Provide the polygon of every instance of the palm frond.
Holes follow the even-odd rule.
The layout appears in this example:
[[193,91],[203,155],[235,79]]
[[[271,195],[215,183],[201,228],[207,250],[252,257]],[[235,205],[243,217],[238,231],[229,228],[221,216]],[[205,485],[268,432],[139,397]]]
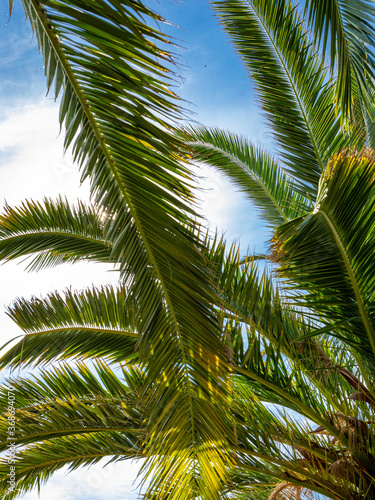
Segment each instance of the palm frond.
[[313,45],[303,20],[291,3],[285,0],[270,1],[266,0],[222,0],[213,2],[214,8],[256,84],[262,106],[273,128],[275,137],[281,147],[280,153],[289,171],[301,184],[301,190],[304,194],[308,193],[315,197],[320,176],[330,156],[343,147],[347,140],[340,131],[339,121],[334,111],[335,99],[333,83],[323,62]]
[[[0,467],[1,471],[0,488],[5,498],[14,498],[21,493],[28,491],[46,481],[51,474],[62,467],[69,465],[69,470],[73,470],[83,465],[90,465],[106,458],[108,462],[142,456],[142,443],[143,439],[142,420],[143,406],[139,403],[137,390],[140,386],[143,374],[136,369],[121,368],[113,371],[103,361],[88,365],[79,362],[76,366],[65,364],[25,378],[21,376],[9,378],[0,388],[0,404],[3,412],[0,418],[1,447],[4,453]],[[9,400],[10,394],[14,403],[12,407],[16,421],[14,431],[9,421],[10,415]],[[11,488],[12,472],[10,465],[16,469],[16,488]]]
[[137,450],[130,446],[123,434],[118,432],[97,433],[68,437],[63,437],[28,446],[17,454],[17,486],[13,490],[8,482],[12,476],[7,457],[0,462],[0,492],[4,500],[12,500],[37,487],[46,482],[53,473],[65,466],[69,466],[68,470],[72,471],[84,466],[98,463],[103,460],[103,464],[127,458],[137,458]]
[[127,302],[127,293],[124,287],[118,289],[108,286],[100,289],[87,290],[80,292],[67,291],[63,294],[52,293],[45,299],[34,298],[30,300],[18,299],[12,307],[8,309],[8,314],[25,333],[23,337],[1,357],[0,364],[3,368],[34,364],[43,364],[60,359],[74,358],[83,359],[102,357],[112,361],[122,361],[137,357],[136,348],[138,337],[138,325],[134,310]]
[[[123,440],[128,442],[128,446],[136,449],[141,446],[142,405],[137,404],[137,393],[130,389],[125,383],[118,380],[118,376],[103,363],[98,363],[91,369],[80,363],[75,370],[68,366],[59,367],[28,379],[20,378],[9,380],[1,390],[1,398],[4,404],[5,412],[0,418],[0,446],[2,451],[6,451],[10,440],[17,446],[36,443],[63,436],[83,435],[99,432],[118,432],[123,434]],[[16,422],[14,431],[10,429],[7,397],[10,393],[14,399]]]
[[305,488],[332,498],[338,497],[345,499],[349,499],[348,488],[336,481],[329,473],[329,467],[339,459],[341,455],[340,450],[336,449],[327,441],[322,441],[309,432],[310,428],[309,424],[301,419],[297,422],[293,421],[288,412],[263,404],[256,396],[248,385],[240,380],[235,382],[238,398],[234,403],[234,410],[239,419],[238,434],[238,450],[240,463],[239,476],[243,475],[248,480],[259,480],[259,473],[263,474],[268,483],[277,480],[278,484],[287,482],[292,486]]
[[366,0],[358,0],[349,3],[341,0],[329,0],[322,2],[318,0],[305,1],[305,9],[308,13],[309,21],[315,36],[321,47],[324,55],[329,52],[332,72],[337,70],[337,78],[336,91],[338,103],[342,108],[344,115],[350,114],[353,108],[353,103],[357,100],[362,101],[365,109],[368,104],[373,84],[370,82],[374,79],[375,61],[373,55],[373,48],[375,44],[373,25],[375,18],[375,8],[371,2]]
[[[223,320],[226,335],[230,340],[230,350],[234,367],[255,370],[257,374],[268,373],[267,377],[281,377],[286,388],[295,375],[300,373],[326,397],[328,393],[334,396],[333,405],[338,411],[342,411],[342,403],[354,390],[369,398],[368,388],[359,380],[367,374],[353,359],[352,354],[340,343],[328,335],[336,330],[337,325],[330,325],[324,328],[309,315],[307,310],[299,310],[283,296],[283,283],[279,284],[273,272],[266,268],[261,272],[249,256],[247,260],[241,258],[237,245],[227,246],[223,239],[216,238],[209,243],[210,248],[208,257],[216,274],[224,305]],[[306,387],[304,381],[300,387]]]
[[59,198],[55,201],[45,198],[43,202],[25,201],[17,209],[6,205],[3,213],[0,217],[0,259],[8,261],[20,257],[37,254],[27,268],[34,270],[66,262],[73,263],[77,261],[88,260],[109,263],[114,262],[111,256],[111,244],[104,239],[103,228],[105,215],[96,206],[87,206],[80,202],[76,206],[70,205],[66,199]]
[[131,371],[129,366],[117,367],[114,371],[103,360],[97,360],[89,364],[82,362],[71,364],[61,363],[57,366],[42,371],[36,375],[9,377],[0,388],[0,406],[3,410],[8,404],[8,393],[12,393],[18,410],[27,410],[42,409],[43,404],[47,406],[52,402],[73,399],[78,401],[83,400],[93,395],[103,401],[107,399],[127,401],[130,396],[134,397],[141,383],[142,375],[136,367]]
[[315,311],[323,318],[327,325],[340,323],[333,333],[346,344],[348,344],[373,366],[375,359],[375,327],[373,321],[373,309],[374,263],[371,257],[374,253],[374,219],[373,215],[374,185],[374,161],[372,151],[366,151],[360,156],[347,151],[335,156],[330,162],[322,179],[314,211],[279,228],[274,241],[275,256],[281,264],[280,275],[289,280],[292,286],[307,291],[294,299]]
[[257,208],[260,213],[270,226],[277,226],[306,212],[310,204],[309,199],[297,192],[295,188],[293,179],[284,172],[275,159],[261,148],[253,145],[243,137],[217,129],[200,126],[192,126],[182,130],[182,134],[186,141],[194,160],[204,163],[216,169],[231,180]]

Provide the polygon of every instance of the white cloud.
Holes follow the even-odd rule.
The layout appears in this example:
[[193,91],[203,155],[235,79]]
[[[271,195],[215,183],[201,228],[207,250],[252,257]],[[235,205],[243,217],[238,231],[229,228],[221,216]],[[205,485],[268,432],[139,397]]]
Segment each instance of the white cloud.
[[229,180],[212,168],[203,167],[197,173],[201,176],[199,198],[201,201],[199,205],[207,220],[207,227],[213,232],[218,228],[219,234],[224,234],[228,242],[236,241],[241,243],[241,251],[245,252],[248,246],[251,251],[255,250],[261,252],[264,250],[265,233],[264,226],[257,215],[253,206],[238,189],[231,184]]
[[78,167],[73,166],[70,154],[63,154],[63,139],[59,129],[58,120],[58,105],[51,101],[44,100],[37,104],[27,105],[12,111],[0,124],[0,152],[2,152],[2,161],[0,167],[0,200],[6,200],[11,204],[18,203],[25,198],[36,198],[40,199],[44,196],[50,196],[55,197],[59,194],[67,195],[72,201],[78,197],[88,199],[89,188],[87,184],[80,187]]

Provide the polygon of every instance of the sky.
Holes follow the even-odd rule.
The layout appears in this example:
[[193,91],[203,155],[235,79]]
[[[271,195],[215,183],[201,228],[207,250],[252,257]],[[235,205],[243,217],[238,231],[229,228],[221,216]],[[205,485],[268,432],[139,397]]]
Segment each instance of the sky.
[[[8,0],[0,0],[0,204],[16,205],[25,199],[41,200],[44,196],[55,198],[61,193],[71,201],[79,199],[88,200],[89,193],[88,184],[80,185],[80,176],[67,151],[64,155],[58,121],[58,105],[46,93],[43,64],[35,39],[25,18],[20,0],[15,0],[15,9],[10,20],[8,14]],[[208,0],[149,0],[149,5],[179,28],[171,25],[167,27],[169,34],[175,37],[180,47],[175,49],[180,62],[182,77],[176,84],[176,92],[186,100],[186,108],[194,113],[193,118],[197,122],[230,130],[251,138],[255,143],[270,147],[271,137],[259,110],[251,82],[209,7]],[[116,282],[116,276],[107,265],[89,264],[66,265],[36,273],[26,273],[22,262],[13,262],[0,266],[0,346],[21,332],[5,314],[6,307],[17,297],[43,296],[49,291],[70,287],[74,289]],[[82,500],[88,498],[92,500],[136,500],[138,491],[136,478],[139,466],[135,463],[123,462],[103,468],[99,465],[66,475],[66,471],[60,471],[42,488],[40,498],[36,492],[25,495],[24,500]],[[228,240],[240,241],[242,250],[262,251],[266,237],[266,231],[248,201],[232,188],[227,180],[214,172],[204,170],[203,190],[201,208],[207,219],[207,226],[225,233]]]

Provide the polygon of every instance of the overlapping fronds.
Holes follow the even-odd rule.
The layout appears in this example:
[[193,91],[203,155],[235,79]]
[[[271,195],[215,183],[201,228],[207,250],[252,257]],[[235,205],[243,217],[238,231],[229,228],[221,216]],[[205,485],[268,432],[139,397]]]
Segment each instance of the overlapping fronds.
[[335,112],[335,90],[323,61],[315,49],[303,20],[291,3],[285,0],[270,1],[266,0],[219,0],[212,3],[225,29],[232,40],[256,84],[262,106],[273,128],[275,137],[281,147],[280,154],[289,170],[303,187],[301,191],[316,195],[319,178],[330,156],[343,146],[347,140],[340,131],[339,121]]
[[[105,213],[104,240],[112,242],[110,260],[118,262],[122,276],[137,313],[140,359],[148,368],[143,390],[148,395],[149,431],[154,436],[152,454],[160,457],[162,451],[185,447],[186,457],[182,460],[179,473],[170,465],[171,476],[166,475],[166,484],[173,483],[177,498],[190,498],[195,490],[195,470],[199,470],[205,497],[215,499],[221,486],[222,472],[231,455],[222,451],[225,441],[218,445],[217,436],[231,432],[224,422],[227,389],[225,379],[229,369],[211,304],[216,301],[192,228],[195,224],[193,217],[190,171],[181,160],[183,152],[182,143],[173,132],[173,124],[180,116],[179,104],[170,87],[173,61],[167,49],[170,40],[153,27],[161,18],[138,0],[95,1],[91,0],[22,0],[43,54],[48,88],[54,87],[55,96],[61,95],[60,121],[65,130],[65,147],[71,146],[84,178],[89,177],[95,202]],[[207,415],[199,409],[203,400],[209,413],[215,414],[220,407],[223,421],[206,426]],[[159,416],[157,409],[163,397],[175,401]],[[184,444],[175,442],[174,433],[177,425]],[[187,477],[192,489],[180,487]],[[210,462],[222,464],[213,471]],[[170,380],[178,381],[178,387],[169,384]],[[205,449],[204,455],[198,451],[203,445]]]
[[[348,404],[344,394],[332,393],[332,386],[327,379],[327,387],[331,385],[330,390],[313,390],[311,383],[315,386],[316,373],[306,371],[302,374],[292,363],[287,371],[283,368],[286,358],[281,362],[282,355],[269,346],[264,337],[254,337],[249,346],[255,359],[254,363],[250,362],[245,370],[238,370],[243,374],[236,382],[236,390],[239,396],[234,398],[234,411],[237,416],[237,448],[240,459],[239,478],[243,474],[248,477],[244,484],[259,481],[259,474],[265,475],[268,483],[277,480],[280,485],[284,480],[297,487],[301,487],[328,497],[351,498],[354,492],[359,490],[362,494],[373,490],[375,465],[373,450],[375,436],[371,420],[365,423],[364,416],[371,419],[372,413],[370,408],[353,408]],[[312,423],[318,424],[317,428],[312,430]],[[321,434],[331,436],[322,439]],[[317,372],[320,367],[319,361],[316,366]],[[265,490],[258,484],[259,491]],[[345,468],[345,464],[350,465],[350,469]],[[288,376],[290,382],[285,384]],[[303,363],[299,364],[303,371]]]
[[[105,431],[124,432],[124,443],[127,439],[129,448],[139,449],[141,434],[141,404],[137,409],[136,400],[136,395],[130,391],[126,384],[116,380],[117,377],[107,366],[99,364],[98,369],[90,370],[84,365],[80,365],[74,373],[71,368],[65,367],[44,373],[41,377],[25,380],[13,380],[7,384],[6,393],[3,389],[1,396],[4,400],[10,393],[16,403],[16,425],[10,427],[8,417],[9,413],[2,416],[0,422],[0,443],[1,451],[6,451],[10,440],[17,446],[44,441],[56,437],[86,434]],[[24,381],[31,394],[26,394],[25,387],[19,387]],[[120,385],[123,392],[115,391]],[[113,384],[108,384],[109,379]]]
[[287,482],[290,486],[299,487],[318,493],[330,498],[350,498],[348,486],[337,481],[329,472],[330,465],[335,463],[341,456],[341,450],[332,446],[328,440],[323,441],[312,434],[310,425],[306,420],[299,418],[295,420],[286,412],[278,411],[276,407],[265,405],[255,396],[250,385],[239,380],[236,385],[239,399],[235,401],[235,411],[239,418],[238,437],[239,441],[238,445],[241,464],[239,475],[242,479],[246,488],[246,483],[259,481],[259,474],[263,474],[268,481],[263,480],[266,484],[276,480],[281,484]]
[[0,400],[2,409],[8,406],[8,392],[11,392],[15,399],[17,409],[30,410],[43,404],[48,404],[57,400],[62,401],[72,398],[78,400],[83,400],[94,395],[99,399],[104,400],[108,398],[117,399],[123,398],[127,401],[128,396],[135,398],[136,391],[142,381],[142,373],[136,368],[127,366],[117,367],[114,371],[103,361],[96,360],[91,365],[82,362],[71,364],[60,363],[58,367],[50,367],[37,375],[9,377],[0,389]]
[[274,243],[275,258],[281,263],[280,275],[290,280],[294,287],[308,291],[298,300],[322,316],[327,324],[342,324],[334,330],[336,335],[350,345],[373,366],[375,359],[375,328],[373,319],[374,259],[373,260],[375,240],[373,209],[374,199],[374,160],[372,150],[359,155],[346,151],[334,157],[329,164],[322,179],[319,192],[313,212],[280,227],[277,232]]
[[65,466],[69,466],[68,470],[72,471],[84,466],[98,463],[103,460],[103,466],[107,463],[128,458],[135,458],[136,452],[122,433],[114,432],[96,433],[69,437],[71,436],[52,439],[44,442],[29,446],[17,454],[17,489],[9,488],[9,464],[7,460],[0,464],[0,489],[3,500],[12,500],[35,488],[39,488],[54,473]]
[[366,106],[370,105],[370,97],[373,84],[375,65],[373,50],[375,43],[373,24],[375,20],[375,7],[371,1],[359,0],[352,2],[338,0],[305,0],[305,9],[308,13],[310,24],[315,36],[321,47],[324,55],[329,52],[332,73],[337,72],[336,96],[339,106],[341,106],[345,116],[350,114],[356,101],[361,103],[362,113],[365,113]]
[[[336,400],[344,400],[354,390],[365,391],[355,374],[348,375],[346,368],[355,369],[350,364],[350,357],[344,349],[328,338],[321,342],[315,339],[322,328],[302,311],[298,311],[280,294],[276,280],[266,267],[262,273],[250,259],[244,266],[236,245],[227,248],[223,240],[218,238],[210,244],[209,258],[216,272],[224,306],[225,330],[230,339],[232,361],[239,370],[248,370],[265,379],[276,377],[281,388],[290,386],[290,382],[302,374],[324,394],[335,394]],[[311,388],[302,380],[297,384],[304,393],[303,398],[311,398]],[[261,381],[258,390],[267,391],[267,387],[262,388]],[[316,404],[306,400],[312,409]],[[285,400],[284,405],[289,406]]]
[[[142,405],[137,404],[138,397],[137,390],[142,379],[141,373],[124,369],[113,372],[104,362],[98,362],[90,367],[81,363],[77,365],[62,365],[29,378],[17,377],[9,379],[3,386],[0,393],[1,406],[4,412],[0,417],[1,450],[5,453],[1,461],[0,488],[2,498],[15,498],[16,494],[28,491],[36,485],[40,486],[53,472],[67,465],[73,470],[83,465],[89,465],[103,460],[109,461],[142,456]],[[17,487],[12,489],[8,481],[11,474],[10,463],[16,466]],[[16,422],[15,426],[10,425],[9,418],[12,414],[9,404],[9,396],[15,403],[12,407]]]
[[[173,59],[167,49],[172,43],[155,27],[162,19],[138,0],[22,0],[43,54],[48,88],[61,98],[60,122],[65,131],[65,147],[70,147],[84,177],[90,179],[94,205],[69,205],[66,200],[27,202],[17,208],[6,207],[0,219],[0,258],[7,260],[31,256],[31,270],[82,259],[113,264],[119,270],[120,286],[52,294],[43,299],[16,300],[8,313],[25,333],[0,359],[1,368],[61,363],[35,376],[9,378],[0,389],[0,444],[6,451],[9,426],[7,407],[9,394],[15,396],[17,429],[14,439],[20,447],[17,463],[17,492],[8,489],[9,463],[5,458],[0,464],[0,493],[8,500],[41,484],[57,469],[134,457],[147,457],[143,470],[150,483],[144,497],[151,500],[168,499],[268,498],[324,496],[336,499],[375,498],[375,454],[373,369],[375,365],[374,284],[374,151],[353,152],[373,143],[371,88],[372,60],[374,8],[366,2],[309,2],[310,31],[295,3],[284,0],[214,0],[216,12],[254,79],[262,105],[278,141],[280,161],[240,137],[217,129],[190,127],[174,132],[182,112],[171,88]],[[282,281],[278,286],[273,269],[260,272],[252,256],[241,258],[236,245],[228,248],[223,240],[203,238],[196,229],[191,173],[184,159],[190,156],[223,172],[247,195],[270,225],[276,228],[273,252]],[[330,69],[323,60],[330,46]],[[296,291],[287,300],[288,286]]]
[[[358,364],[345,344],[330,337],[329,333],[337,331],[335,326],[325,328],[308,316],[306,310],[298,310],[279,293],[277,283],[266,268],[261,273],[251,258],[244,264],[235,245],[227,249],[224,240],[217,239],[210,245],[210,259],[218,277],[225,307],[223,314],[227,344],[231,352],[234,370],[240,377],[235,380],[240,393],[234,401],[236,416],[237,450],[239,454],[239,466],[235,471],[234,489],[238,494],[255,488],[258,481],[258,491],[268,491],[268,484],[290,480],[291,485],[333,498],[336,490],[341,498],[348,498],[358,488],[363,492],[374,488],[373,480],[367,477],[367,470],[375,471],[375,463],[372,451],[375,436],[372,424],[374,400],[367,376],[367,367]],[[339,475],[338,470],[352,460],[356,463],[356,473],[348,478]],[[320,433],[332,436],[322,443]],[[248,415],[245,425],[243,415]],[[318,427],[312,432],[314,422]]]
[[274,158],[261,148],[252,144],[243,137],[213,128],[207,128],[203,126],[196,126],[183,129],[182,133],[194,158],[211,166],[230,179],[236,187],[240,189],[251,202],[253,202],[266,222],[271,226],[275,227],[306,212],[310,204],[309,199],[299,193],[295,188],[293,179],[285,173]]

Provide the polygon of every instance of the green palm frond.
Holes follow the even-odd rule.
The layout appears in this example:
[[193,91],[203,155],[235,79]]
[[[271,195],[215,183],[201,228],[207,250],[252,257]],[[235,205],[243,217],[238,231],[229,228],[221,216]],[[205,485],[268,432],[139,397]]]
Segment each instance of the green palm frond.
[[[69,464],[69,470],[73,470],[83,465],[89,465],[107,458],[107,462],[129,458],[142,457],[142,442],[143,438],[142,421],[143,406],[139,404],[137,390],[140,386],[142,375],[139,371],[124,368],[113,371],[103,362],[96,362],[90,366],[80,363],[74,366],[65,364],[30,377],[12,377],[3,384],[0,393],[0,400],[3,413],[0,418],[0,430],[2,451],[6,453],[1,462],[0,490],[3,498],[15,498],[8,483],[10,471],[9,452],[9,444],[17,446],[17,452],[14,457],[17,477],[17,494],[27,491],[44,482],[53,472]],[[16,423],[14,432],[9,422],[9,394],[14,398]]]
[[323,425],[329,426],[329,422],[324,416],[327,411],[326,401],[319,392],[315,393],[311,389],[311,383],[299,368],[298,364],[295,366],[284,359],[282,353],[275,347],[265,341],[264,337],[253,335],[249,337],[249,346],[236,367],[236,371],[244,377],[255,395],[266,403],[280,405],[284,408],[297,412],[304,417]]
[[[14,441],[17,446],[40,442],[62,436],[84,435],[97,432],[118,432],[124,434],[124,438],[128,443],[129,448],[134,446],[141,436],[141,430],[138,422],[128,416],[129,412],[126,408],[125,398],[116,401],[112,398],[102,399],[93,395],[88,397],[83,401],[77,401],[72,398],[61,402],[57,401],[37,406],[32,410],[23,410],[17,409],[17,433]],[[2,452],[6,451],[11,437],[9,433],[9,422],[7,418],[3,418],[0,423],[0,447]],[[132,403],[134,404],[134,397]]]
[[62,263],[90,260],[98,262],[113,263],[111,255],[111,244],[105,240],[103,233],[105,214],[96,206],[87,206],[79,201],[76,206],[69,204],[67,200],[60,198],[55,201],[45,198],[43,202],[25,201],[18,207],[14,208],[7,205],[0,217],[0,259],[8,261],[20,257],[37,254],[27,268],[34,270]]
[[[261,272],[250,257],[243,265],[237,245],[227,246],[223,239],[216,238],[210,242],[209,258],[216,274],[225,309],[223,313],[226,336],[232,340],[230,346],[233,364],[239,368],[255,370],[257,375],[264,373],[268,377],[281,377],[286,388],[295,375],[302,373],[316,389],[326,395],[333,394],[332,403],[337,410],[343,411],[342,401],[355,391],[372,400],[366,387],[360,380],[367,372],[358,366],[351,354],[342,343],[334,340],[329,334],[336,329],[335,324],[325,328],[308,316],[307,310],[298,310],[284,296],[283,287],[279,285],[273,273],[267,267]],[[301,387],[305,387],[305,382],[301,381]]]
[[77,436],[69,436],[53,439],[27,447],[18,453],[17,470],[17,489],[12,490],[9,486],[10,472],[8,458],[0,460],[0,491],[4,500],[12,500],[27,492],[40,487],[54,472],[68,465],[68,470],[73,471],[83,466],[87,466],[98,463],[103,460],[103,465],[118,460],[137,458],[137,449],[129,445],[128,441],[122,433],[116,432],[95,433]]
[[5,413],[0,419],[0,446],[2,451],[6,451],[10,439],[16,446],[36,443],[63,436],[83,435],[98,432],[116,432],[123,433],[124,442],[128,441],[128,446],[137,449],[141,444],[142,406],[136,404],[137,396],[124,382],[120,382],[115,374],[102,362],[89,369],[86,365],[79,364],[74,371],[71,367],[65,366],[45,372],[40,376],[35,376],[31,379],[11,379],[1,391],[1,398],[4,402],[3,408],[7,409],[7,400],[10,394],[14,397],[16,418],[15,430],[10,434],[9,414]]
[[280,274],[290,280],[292,285],[308,291],[298,300],[323,316],[327,324],[340,322],[341,326],[334,333],[373,365],[375,358],[375,328],[373,320],[373,307],[374,267],[373,258],[375,241],[374,234],[373,202],[374,198],[374,161],[370,150],[360,156],[346,152],[334,157],[328,166],[322,180],[314,211],[308,215],[281,226],[276,234],[274,245],[276,257],[281,264]]
[[[253,334],[248,343],[252,356],[242,358],[247,369],[238,371],[244,375],[235,378],[234,412],[236,416],[237,448],[241,463],[237,470],[240,479],[244,473],[248,481],[288,483],[330,497],[351,498],[355,491],[367,492],[374,487],[375,458],[373,453],[374,437],[372,419],[373,413],[370,407],[353,408],[347,401],[347,394],[338,392],[330,385],[330,376],[325,379],[326,389],[320,387],[318,391],[311,384],[317,375],[304,370],[303,363],[293,365],[293,359],[288,357],[289,369],[284,364],[287,358],[280,355],[279,346],[273,347],[260,335]],[[320,435],[322,431],[332,437],[322,440]],[[260,481],[259,474],[265,474],[269,481]],[[322,366],[319,359],[314,367],[318,372]],[[313,432],[313,423],[319,426]],[[345,479],[345,471],[351,471]],[[289,384],[285,382],[289,375]],[[322,418],[326,423],[320,424]]]
[[213,167],[226,176],[243,192],[250,201],[254,203],[260,213],[270,226],[277,226],[306,212],[310,205],[310,200],[296,191],[293,179],[284,172],[275,159],[261,148],[253,145],[243,137],[213,128],[207,128],[203,126],[196,126],[183,129],[182,133],[195,160]]
[[329,471],[330,466],[342,457],[341,450],[332,446],[328,440],[323,441],[312,434],[310,425],[302,419],[295,421],[284,411],[278,411],[276,407],[265,405],[256,396],[248,384],[239,379],[236,384],[237,398],[234,403],[234,410],[239,419],[238,434],[238,451],[241,465],[239,475],[244,475],[248,481],[259,479],[258,475],[261,473],[268,477],[268,483],[276,480],[280,483],[287,482],[292,486],[305,488],[331,498],[350,498],[348,488],[336,481]]
[[[278,141],[280,161],[237,135],[201,126],[175,129],[183,114],[178,98],[172,91],[174,61],[169,49],[172,41],[156,27],[163,19],[138,0],[22,0],[43,54],[48,89],[61,99],[60,124],[65,130],[65,148],[71,147],[84,179],[90,178],[93,205],[71,205],[64,199],[25,202],[17,208],[6,207],[0,218],[0,259],[7,260],[31,256],[31,270],[82,260],[113,264],[119,272],[119,286],[50,294],[45,298],[17,299],[7,313],[25,333],[0,359],[0,369],[39,365],[44,371],[8,377],[0,388],[0,447],[6,453],[9,428],[9,393],[16,399],[17,493],[9,490],[9,459],[4,455],[0,461],[0,494],[10,500],[44,482],[58,469],[133,458],[145,458],[141,473],[148,486],[144,498],[152,500],[282,499],[313,495],[344,500],[375,499],[374,368],[375,364],[374,283],[375,224],[373,215],[375,158],[372,150],[373,132],[372,78],[375,8],[365,2],[309,2],[309,27],[297,3],[286,0],[214,0],[214,8],[256,83],[261,103]],[[194,179],[186,160],[192,157],[223,172],[253,202],[275,232],[270,265],[261,270],[254,256],[241,257],[237,246],[200,233],[194,209]],[[325,67],[324,58],[329,46],[331,67]]]
[[61,363],[56,367],[46,369],[36,375],[9,377],[0,388],[0,408],[6,408],[8,403],[8,392],[11,392],[17,402],[17,408],[21,410],[32,410],[43,404],[47,405],[57,400],[62,401],[69,399],[83,400],[94,395],[103,401],[107,399],[118,399],[125,398],[126,402],[130,395],[136,394],[136,388],[141,385],[142,375],[136,367],[131,371],[129,366],[117,367],[114,371],[103,361],[95,360],[91,365],[82,362],[71,364]]
[[273,128],[275,137],[281,147],[280,153],[290,173],[301,183],[303,194],[307,192],[315,196],[320,176],[330,156],[343,147],[348,140],[340,132],[339,121],[334,111],[335,99],[333,84],[321,58],[315,49],[302,19],[290,2],[283,0],[270,1],[266,0],[220,0],[213,3],[220,20],[231,38],[256,84],[262,106]]
[[373,48],[375,44],[373,25],[375,18],[375,8],[371,1],[361,0],[350,2],[339,0],[327,0],[323,2],[316,0],[305,1],[305,8],[309,16],[309,21],[315,36],[320,44],[324,55],[329,52],[332,71],[337,71],[337,79],[336,90],[338,103],[342,107],[344,114],[350,114],[353,108],[353,103],[357,100],[363,101],[362,106],[367,107],[373,84],[370,82],[374,79],[375,61],[373,55]]
[[31,364],[43,364],[60,359],[74,358],[83,359],[102,357],[112,361],[122,361],[137,357],[136,348],[138,337],[138,324],[133,307],[127,303],[127,293],[124,287],[118,289],[109,286],[98,289],[87,290],[80,292],[66,291],[63,295],[55,292],[42,299],[34,298],[30,300],[18,299],[8,311],[9,315],[24,332],[24,336],[1,357],[0,364],[3,368],[7,366],[13,367]]

